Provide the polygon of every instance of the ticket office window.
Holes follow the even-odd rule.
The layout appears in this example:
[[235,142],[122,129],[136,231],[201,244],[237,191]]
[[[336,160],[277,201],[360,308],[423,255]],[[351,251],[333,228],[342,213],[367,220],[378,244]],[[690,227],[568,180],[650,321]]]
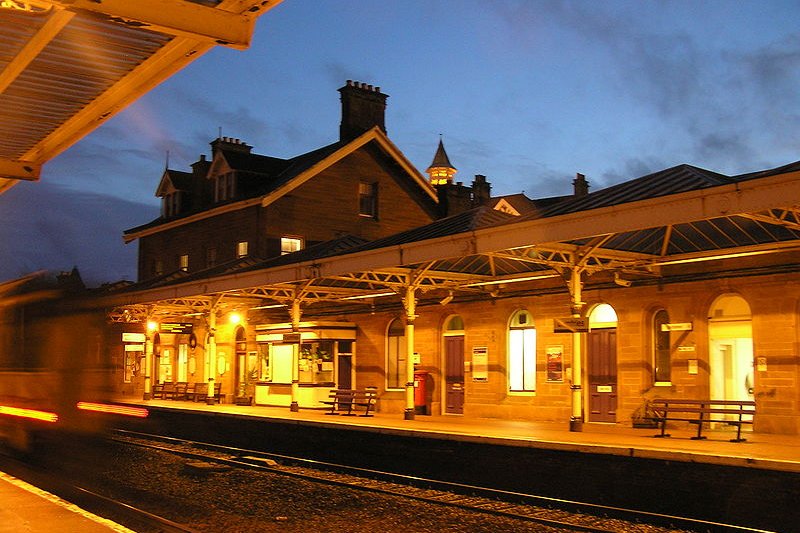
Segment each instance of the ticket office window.
[[[298,377],[300,383],[332,383],[334,379],[334,359],[335,341],[329,340],[321,340],[300,343],[298,357]],[[258,380],[275,383],[284,383],[288,384],[292,382],[292,371],[293,351],[297,345],[293,344],[261,343],[258,347],[257,364],[256,364]]]
[[333,360],[334,348],[334,341],[328,340],[321,340],[313,342],[305,342],[300,345],[299,362],[299,381],[302,383],[332,383],[334,380],[334,364]]

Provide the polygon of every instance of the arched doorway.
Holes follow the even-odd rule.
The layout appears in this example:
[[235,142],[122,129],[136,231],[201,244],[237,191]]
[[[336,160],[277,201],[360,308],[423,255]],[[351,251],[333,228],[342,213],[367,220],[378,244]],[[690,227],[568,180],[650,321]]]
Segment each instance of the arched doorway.
[[445,414],[463,414],[464,394],[464,326],[463,319],[458,315],[454,315],[447,320],[443,332],[445,383]]
[[752,325],[750,306],[740,295],[726,294],[717,298],[711,306],[709,314],[709,341],[710,395],[712,399],[729,400],[752,400],[754,387]]
[[607,304],[599,304],[593,308],[589,315],[589,331],[587,335],[587,378],[589,390],[589,414],[588,421],[593,422],[616,422],[617,394],[617,366],[616,341],[617,315],[613,307]]

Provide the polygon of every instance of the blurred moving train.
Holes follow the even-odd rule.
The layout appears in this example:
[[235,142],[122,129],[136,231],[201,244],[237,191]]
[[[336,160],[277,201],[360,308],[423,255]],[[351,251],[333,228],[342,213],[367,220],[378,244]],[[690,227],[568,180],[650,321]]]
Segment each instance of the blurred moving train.
[[98,432],[104,428],[108,415],[115,413],[146,417],[146,410],[113,404],[115,375],[119,372],[112,363],[108,331],[103,311],[86,305],[87,299],[76,296],[76,291],[69,289],[63,273],[54,285],[39,274],[0,284],[0,449],[17,453],[34,453],[39,442],[46,438]]

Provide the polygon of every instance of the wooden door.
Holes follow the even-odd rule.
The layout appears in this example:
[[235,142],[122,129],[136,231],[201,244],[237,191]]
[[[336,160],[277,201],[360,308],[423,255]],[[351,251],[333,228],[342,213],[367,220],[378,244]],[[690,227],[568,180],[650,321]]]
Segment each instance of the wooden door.
[[353,388],[352,379],[352,354],[339,354],[338,359],[338,373],[337,388],[342,389],[349,389]]
[[464,336],[444,336],[445,344],[445,412],[449,414],[463,414],[464,392]]
[[617,392],[616,328],[591,330],[587,335],[587,355],[589,398],[589,422],[616,422]]

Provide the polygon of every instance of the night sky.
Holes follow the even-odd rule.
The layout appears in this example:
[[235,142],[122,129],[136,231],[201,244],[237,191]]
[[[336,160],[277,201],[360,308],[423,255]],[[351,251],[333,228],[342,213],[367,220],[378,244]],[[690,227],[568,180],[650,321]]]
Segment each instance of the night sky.
[[48,164],[39,183],[21,183],[0,197],[0,281],[41,269],[57,271],[77,267],[89,285],[136,277],[136,244],[122,245],[122,231],[156,218],[160,203],[154,194],[169,155],[169,167],[186,171],[218,134],[242,139],[264,155],[291,157],[336,141],[340,117],[339,89],[348,78],[378,86],[389,95],[386,122],[389,137],[422,172],[430,164],[441,134],[459,180],[470,184],[475,174],[486,174],[496,195],[522,192],[533,197],[568,194],[576,171],[585,174],[593,190],[683,163],[733,175],[800,161],[800,1],[664,1],[596,2],[440,0],[287,0],[261,17],[250,50],[242,51],[216,47]]

